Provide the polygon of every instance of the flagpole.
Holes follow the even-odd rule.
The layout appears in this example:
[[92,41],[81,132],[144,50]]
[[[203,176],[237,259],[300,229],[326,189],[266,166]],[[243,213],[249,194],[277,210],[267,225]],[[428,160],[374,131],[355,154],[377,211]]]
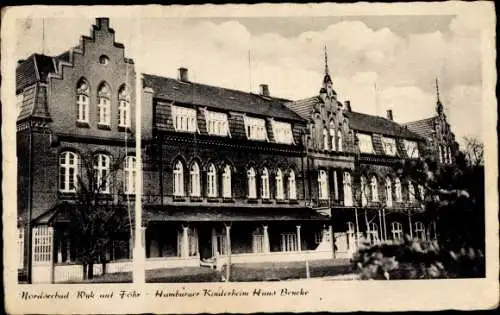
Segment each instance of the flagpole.
[[[136,56],[136,60],[135,67],[136,71],[135,82],[135,96],[136,100],[135,113],[135,128],[136,158],[136,176],[135,181],[136,185],[135,212],[135,219],[133,261],[133,279],[134,283],[145,283],[145,252],[144,248],[145,238],[144,230],[142,226],[142,145],[141,141],[142,135],[141,117],[142,103],[142,76],[137,61],[139,56]],[[136,42],[139,48],[141,46],[141,21],[139,17],[136,21]]]

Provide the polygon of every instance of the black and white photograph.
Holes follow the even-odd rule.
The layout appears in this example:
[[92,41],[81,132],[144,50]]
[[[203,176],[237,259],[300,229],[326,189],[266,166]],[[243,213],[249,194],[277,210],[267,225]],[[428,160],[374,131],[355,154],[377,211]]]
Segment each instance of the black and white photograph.
[[[498,229],[497,189],[496,172],[496,145],[496,100],[494,94],[494,47],[484,43],[493,40],[493,7],[479,6],[484,10],[447,10],[418,14],[406,7],[400,11],[344,11],[318,4],[303,14],[280,12],[284,5],[270,5],[270,15],[259,15],[256,6],[247,5],[223,15],[220,6],[212,5],[213,11],[182,11],[183,7],[157,7],[158,15],[123,7],[123,15],[109,7],[98,10],[75,9],[65,16],[63,7],[40,14],[28,7],[10,20],[15,33],[10,42],[10,68],[2,66],[2,76],[12,82],[2,89],[4,120],[10,119],[11,159],[4,155],[4,169],[10,169],[15,178],[3,182],[4,198],[13,200],[7,222],[4,205],[4,225],[12,225],[10,239],[11,271],[20,291],[38,284],[45,288],[61,288],[57,293],[24,291],[20,296],[23,300],[54,298],[66,294],[95,300],[93,289],[109,284],[151,289],[150,298],[187,296],[198,289],[198,296],[284,296],[297,299],[309,294],[308,285],[334,287],[352,283],[384,284],[393,280],[422,280],[427,285],[453,279],[486,280],[489,256],[498,264],[498,248],[488,251],[488,215],[495,222],[490,233]],[[118,302],[128,296],[119,290],[107,298]],[[69,284],[87,288],[76,293],[63,289]],[[5,186],[14,184],[15,195],[6,197]]]

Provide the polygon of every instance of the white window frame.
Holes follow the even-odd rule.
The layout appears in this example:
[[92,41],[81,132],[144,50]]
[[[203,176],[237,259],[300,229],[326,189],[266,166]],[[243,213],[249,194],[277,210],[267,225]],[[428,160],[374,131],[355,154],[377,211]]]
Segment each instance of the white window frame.
[[367,181],[365,176],[361,176],[360,182],[361,196],[361,204],[363,207],[367,205],[368,204],[367,191]]
[[248,195],[248,199],[255,199],[257,198],[256,189],[256,173],[254,168],[252,167],[247,170],[247,175]]
[[269,179],[269,172],[267,168],[265,166],[262,170],[261,177],[261,198],[264,199],[268,199],[270,198]]
[[344,172],[343,175],[343,182],[344,202],[344,206],[350,207],[353,206],[353,200],[352,187],[351,174],[348,172]]
[[73,152],[69,151],[65,151],[60,154],[59,163],[59,191],[65,193],[75,193],[78,185],[79,159],[79,155]]
[[372,137],[372,135],[368,134],[361,133],[357,133],[358,142],[358,146],[361,153],[366,153],[373,154],[374,152]]
[[40,225],[33,228],[32,238],[33,240],[32,246],[33,248],[32,254],[33,264],[44,264],[53,262],[53,228],[46,225]]
[[264,141],[268,141],[268,139],[266,127],[266,122],[264,119],[252,117],[245,116],[244,118],[245,130],[247,138],[247,139],[251,140]]
[[329,138],[328,131],[325,127],[323,130],[323,149],[325,150],[329,150]]
[[369,227],[367,232],[369,240],[372,245],[380,243],[379,232],[378,225],[374,222],[368,224]]
[[295,174],[296,173],[292,170],[289,171],[288,180],[288,199],[291,200],[296,200],[297,198],[296,181]]
[[416,201],[416,196],[415,187],[412,181],[408,181],[408,199],[410,203],[412,203]]
[[82,78],[77,84],[76,93],[76,102],[78,111],[77,112],[77,122],[89,123],[89,111],[90,101],[89,97],[90,93],[90,88],[87,80]]
[[275,178],[276,186],[276,199],[279,200],[283,200],[284,198],[284,187],[283,174],[280,168],[278,168],[276,172]]
[[171,110],[174,129],[177,132],[184,132],[195,133],[197,130],[197,116],[196,109],[171,105]]
[[265,245],[264,244],[264,235],[262,229],[258,228],[256,228],[252,233],[252,252],[255,253],[260,253],[264,252]]
[[214,198],[218,196],[217,177],[217,170],[214,164],[210,163],[207,169],[207,196],[210,198]]
[[343,151],[343,141],[342,132],[341,130],[337,130],[337,151]]
[[17,116],[15,117],[19,117],[20,113],[21,114],[24,98],[24,94],[25,93],[21,92],[20,93],[16,95],[16,104]]
[[397,241],[401,241],[403,238],[403,227],[401,223],[396,221],[393,221],[391,224],[391,229],[393,240],[399,242]]
[[98,124],[105,126],[110,126],[111,120],[111,108],[110,97],[111,91],[109,90],[109,86],[105,83],[100,85],[98,92]]
[[331,149],[332,151],[336,150],[336,146],[335,143],[336,145],[335,136],[335,131],[331,126],[329,130],[329,134],[331,141],[330,139],[331,143]]
[[131,117],[130,98],[130,94],[129,94],[127,86],[123,86],[120,90],[118,96],[119,103],[118,110],[118,126],[121,127],[127,128],[131,127]]
[[398,178],[396,178],[395,181],[395,196],[396,202],[402,202],[402,189],[401,180]]
[[426,240],[426,231],[425,226],[422,222],[418,221],[417,220],[414,224],[415,232],[416,237],[421,240]]
[[230,135],[229,130],[228,117],[226,113],[216,112],[206,110],[205,115],[207,132],[209,135],[222,136],[226,136]]
[[387,207],[391,208],[393,206],[392,189],[392,180],[388,177],[387,177],[385,182],[386,194],[386,203]]
[[95,177],[96,183],[96,192],[106,194],[110,193],[110,164],[111,160],[110,156],[105,154],[99,153],[94,158],[94,163],[93,168],[96,173],[96,179]]
[[410,158],[418,158],[419,156],[418,144],[416,141],[406,140],[407,139],[403,140],[403,141],[407,155]]
[[231,172],[232,174],[231,166],[227,163],[224,167],[222,177],[222,190],[223,198],[231,198],[232,196],[232,184],[231,177],[232,179]]
[[378,182],[377,178],[374,176],[372,176],[370,184],[371,186],[371,201],[374,202],[378,202],[379,200]]
[[294,143],[293,136],[292,127],[290,123],[282,122],[273,120],[271,126],[272,124],[272,128],[274,137],[276,143],[288,144],[292,144]]
[[318,177],[318,198],[321,200],[328,200],[328,176],[326,171],[324,170],[319,170]]
[[421,200],[424,200],[425,198],[425,190],[423,186],[424,185],[418,184],[417,188],[418,186],[419,196]]
[[173,195],[178,197],[180,196],[184,196],[184,167],[181,161],[177,161],[174,166],[173,173],[174,180],[173,183]]
[[197,162],[195,162],[197,161],[193,162],[190,168],[190,196],[195,197],[199,197],[201,196],[201,192],[200,185],[201,187],[200,178],[200,168]]
[[125,160],[124,161],[124,190],[125,194],[135,194],[135,187],[136,169],[136,165],[137,165],[135,156],[126,156]]
[[298,251],[298,245],[297,234],[293,232],[285,232],[280,234],[281,246],[281,251],[284,252],[294,252]]
[[385,137],[383,136],[382,138],[381,136],[383,149],[386,155],[392,156],[396,156],[397,152],[396,140],[395,138]]

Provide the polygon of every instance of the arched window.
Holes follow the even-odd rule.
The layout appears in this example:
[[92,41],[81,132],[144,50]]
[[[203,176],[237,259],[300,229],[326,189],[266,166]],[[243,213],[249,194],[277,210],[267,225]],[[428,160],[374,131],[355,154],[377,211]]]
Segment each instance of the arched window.
[[447,152],[448,163],[450,163],[451,165],[452,161],[452,154],[451,149],[448,145]]
[[392,200],[393,202],[392,193],[392,183],[390,178],[388,177],[387,176],[385,184],[386,194],[386,201],[387,207],[392,207]]
[[261,178],[261,198],[264,199],[268,199],[270,198],[269,187],[269,174],[267,168],[264,167],[262,171]]
[[118,126],[127,128],[131,126],[130,99],[130,94],[128,89],[126,85],[124,85],[119,89],[118,98],[119,103],[118,110]]
[[324,150],[328,150],[329,148],[329,139],[328,132],[326,128],[324,128],[323,131],[323,148]]
[[111,112],[110,99],[111,92],[109,86],[105,83],[103,83],[99,86],[98,91],[98,108],[97,112],[98,118],[98,124],[108,126],[110,125],[110,116]]
[[290,170],[288,178],[288,197],[290,200],[294,200],[297,199],[296,190],[296,185],[295,174],[293,170]]
[[425,198],[425,190],[423,186],[424,185],[419,184],[418,186],[419,196],[420,200],[424,200]]
[[331,144],[331,149],[332,151],[335,150],[335,142],[336,144],[335,137],[335,130],[331,128],[329,131],[330,138]]
[[196,161],[192,163],[190,170],[190,196],[195,197],[200,197],[201,193],[200,184],[200,169],[198,164]]
[[222,190],[223,198],[230,198],[232,197],[232,193],[231,184],[232,186],[231,179],[231,166],[227,164],[226,164],[223,170],[222,179]]
[[183,165],[181,161],[177,161],[174,168],[173,172],[174,182],[173,189],[174,187],[174,196],[184,196],[184,170]]
[[255,199],[256,197],[256,186],[255,171],[253,167],[251,167],[251,168],[247,170],[247,174],[248,190],[248,198],[251,199]]
[[94,158],[94,170],[96,175],[94,179],[95,189],[96,193],[109,193],[110,185],[109,186],[110,157],[104,154],[97,154]]
[[360,180],[361,198],[361,204],[363,207],[367,205],[368,201],[367,195],[368,189],[366,178],[363,175]]
[[136,157],[134,156],[127,156],[124,161],[124,190],[125,194],[133,194],[135,193],[135,189],[136,167]]
[[395,181],[395,197],[397,202],[402,202],[402,191],[401,182],[399,178],[396,178]]
[[278,168],[276,172],[276,178],[275,176],[276,182],[276,199],[282,200],[283,198],[284,200],[284,188],[283,177],[281,169]]
[[60,159],[59,164],[60,162],[59,173],[59,190],[62,192],[76,192],[78,171],[79,156],[75,153],[71,152],[62,152],[60,155]]
[[328,179],[327,178],[327,174],[325,170],[320,170],[319,173],[318,177],[319,191],[319,199],[324,200],[328,199],[328,188],[327,183]]
[[372,176],[371,181],[371,199],[374,203],[375,202],[379,201],[378,190],[378,184],[377,180],[375,176]]
[[351,181],[351,177],[350,173],[346,172],[344,172],[343,175],[343,182],[344,202],[344,206],[353,206],[352,189]]
[[341,130],[338,130],[337,133],[337,151],[343,151],[343,143],[342,134]]
[[89,123],[89,97],[90,89],[87,80],[83,78],[78,81],[77,85],[76,94],[77,116],[77,121],[82,122]]
[[210,197],[217,197],[217,172],[214,164],[212,163],[208,166],[207,179],[207,196]]
[[410,180],[408,183],[408,193],[409,197],[408,198],[409,202],[415,202],[415,188],[412,182]]
[[403,237],[403,229],[402,224],[396,221],[394,222],[392,222],[392,236],[394,241],[401,241]]
[[415,222],[415,234],[418,239],[422,240],[426,240],[426,232],[425,227],[423,223],[419,221]]

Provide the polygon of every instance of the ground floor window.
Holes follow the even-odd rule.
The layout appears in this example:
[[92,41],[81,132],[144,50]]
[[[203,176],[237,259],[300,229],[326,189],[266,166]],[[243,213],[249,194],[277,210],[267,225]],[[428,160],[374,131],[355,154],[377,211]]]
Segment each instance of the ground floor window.
[[321,231],[316,231],[314,235],[314,240],[317,245],[321,243],[323,239],[324,230],[323,232],[323,230]]
[[21,269],[24,267],[24,228],[18,228],[18,239],[17,243],[18,249],[18,268]]
[[286,252],[290,252],[299,250],[298,249],[297,236],[295,233],[289,232],[291,233],[282,233],[281,236],[281,251]]
[[131,257],[130,252],[129,240],[113,240],[112,243],[111,257],[110,258],[111,260],[128,259]]
[[48,262],[52,262],[52,258],[53,228],[46,226],[39,226],[34,228],[33,229],[33,262],[35,263]]
[[263,231],[259,228],[257,228],[252,234],[252,244],[253,252],[255,253],[259,253],[264,252],[264,236]]
[[367,232],[368,236],[368,240],[369,240],[371,244],[376,244],[380,242],[379,237],[379,232],[378,227],[376,223],[370,223],[369,225],[369,229]]
[[403,228],[401,223],[397,222],[392,222],[392,232],[393,240],[397,241],[401,241],[403,237]]
[[419,221],[415,222],[415,234],[418,239],[422,240],[426,240],[426,232],[425,227],[423,223]]

